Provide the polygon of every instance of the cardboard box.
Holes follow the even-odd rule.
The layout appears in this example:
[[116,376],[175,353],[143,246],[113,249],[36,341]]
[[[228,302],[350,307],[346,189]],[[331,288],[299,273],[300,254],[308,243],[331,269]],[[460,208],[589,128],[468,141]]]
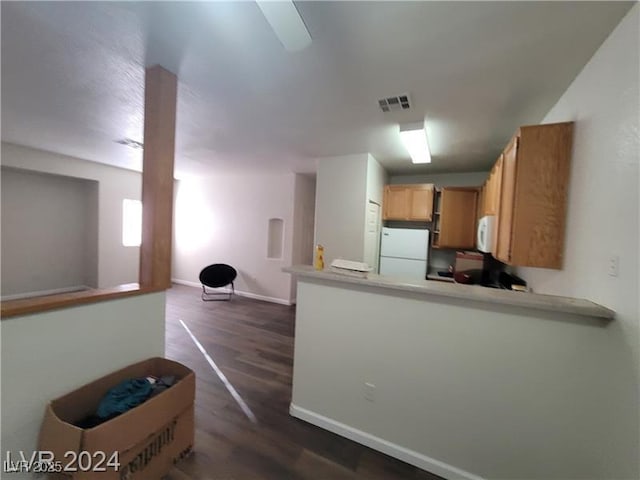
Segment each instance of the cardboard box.
[[[195,373],[180,363],[162,358],[151,358],[105,376],[49,403],[46,409],[39,440],[39,450],[53,452],[55,465],[63,470],[48,478],[82,480],[150,480],[159,479],[170,471],[174,463],[190,453],[194,442],[194,419]],[[177,381],[173,386],[142,404],[94,428],[83,429],[73,424],[95,413],[99,403],[108,390],[127,379],[151,376],[175,375]],[[120,468],[106,465],[116,451]]]

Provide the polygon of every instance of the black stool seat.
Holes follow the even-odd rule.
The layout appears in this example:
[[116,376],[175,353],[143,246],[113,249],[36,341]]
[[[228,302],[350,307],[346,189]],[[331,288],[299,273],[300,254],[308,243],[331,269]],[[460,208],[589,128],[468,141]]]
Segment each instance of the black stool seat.
[[[234,281],[237,276],[237,272],[234,268],[226,264],[218,263],[207,266],[200,272],[199,279],[202,285],[202,301],[230,300],[232,295],[235,293],[234,286]],[[228,285],[231,285],[231,291],[228,293],[208,292],[206,287],[213,288],[220,288]],[[226,298],[218,298],[223,296]]]

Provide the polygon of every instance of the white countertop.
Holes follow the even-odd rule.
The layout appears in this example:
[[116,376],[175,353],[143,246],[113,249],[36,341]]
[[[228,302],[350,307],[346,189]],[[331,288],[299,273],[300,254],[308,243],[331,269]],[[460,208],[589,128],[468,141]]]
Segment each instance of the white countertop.
[[605,307],[588,300],[567,297],[493,289],[480,286],[427,280],[409,280],[373,274],[369,274],[367,278],[358,278],[332,272],[327,270],[317,271],[312,266],[302,265],[283,268],[283,271],[305,278],[310,278],[402,291],[491,303],[556,312],[560,312],[612,320],[615,316],[615,312]]

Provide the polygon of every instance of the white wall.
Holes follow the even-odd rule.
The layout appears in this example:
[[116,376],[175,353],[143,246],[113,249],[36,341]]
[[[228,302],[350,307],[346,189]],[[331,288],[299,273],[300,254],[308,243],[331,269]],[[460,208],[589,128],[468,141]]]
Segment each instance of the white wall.
[[38,172],[55,174],[97,181],[99,185],[98,190],[98,287],[106,287],[138,281],[139,257],[139,247],[122,247],[122,200],[126,198],[141,199],[141,177],[140,173],[66,156],[6,143],[1,144],[2,165]]
[[384,187],[388,182],[388,176],[386,171],[374,157],[370,154],[368,154],[367,161],[367,172],[366,201],[372,201],[382,206],[384,191]]
[[[638,167],[640,154],[638,109],[640,105],[638,39],[638,8],[636,5],[596,53],[541,123],[575,120],[575,129],[568,202],[565,262],[561,271],[530,268],[518,269],[538,292],[554,292],[591,298],[618,311],[622,307],[628,314],[638,307],[634,298],[638,291]],[[620,257],[620,277],[607,276],[608,259],[612,254]]]
[[325,265],[329,265],[335,258],[341,258],[363,262],[365,223],[368,153],[334,157],[321,158],[317,160],[316,205],[315,223],[315,244],[320,244],[324,246],[325,258]]
[[[542,123],[575,120],[575,130],[568,202],[565,260],[562,271],[518,267],[518,272],[536,292],[583,297],[605,305],[617,312],[617,320],[610,328],[623,338],[618,348],[630,358],[623,371],[636,369],[636,393],[630,392],[620,406],[620,415],[627,416],[628,424],[623,430],[630,439],[635,437],[635,458],[640,462],[638,439],[639,420],[638,415],[640,376],[638,369],[640,365],[639,262],[639,234],[640,90],[639,30],[640,7],[636,4],[596,53],[544,119]],[[611,256],[619,257],[619,277],[608,276],[608,261]],[[609,441],[602,449],[610,450],[615,448]],[[620,452],[620,462],[628,463],[628,459]],[[621,396],[618,390],[611,388],[612,395]]]
[[[153,356],[164,356],[165,293],[163,292],[108,301],[38,314],[3,319],[0,325],[1,340],[2,442],[3,455],[9,450],[15,459],[21,449],[27,454],[36,450],[38,434],[47,402],[119,368]],[[11,479],[33,478],[29,475],[12,474]]]
[[422,175],[399,175],[390,177],[389,184],[405,184],[428,183],[432,183],[437,186],[462,187],[468,187],[481,186],[488,177],[488,172],[465,172],[461,173],[453,173]]
[[[295,174],[277,175],[221,175],[181,180],[177,182],[174,215],[173,277],[175,281],[199,286],[198,274],[205,266],[215,263],[225,263],[234,267],[239,273],[235,284],[236,291],[255,297],[283,303],[291,303],[291,277],[280,270],[292,263]],[[270,218],[281,218],[284,222],[284,240],[283,257],[279,259],[267,259],[268,222]]]
[[[585,317],[408,293],[302,278],[298,286],[292,404],[293,415],[379,449],[447,478],[528,479],[638,479],[638,421],[637,384],[628,343],[636,340],[626,337],[617,319],[610,323]],[[365,382],[375,385],[374,401],[365,399]]]
[[371,154],[356,154],[336,157],[317,158],[316,212],[315,243],[323,245],[325,253],[325,265],[329,265],[336,257],[357,261],[364,261],[365,253],[370,246],[366,234],[366,211],[369,200],[382,205],[383,188],[387,180],[386,172]]
[[97,223],[92,220],[97,217],[98,211],[91,199],[97,192],[97,182],[3,167],[2,172],[2,278],[2,297],[84,286],[97,287]]

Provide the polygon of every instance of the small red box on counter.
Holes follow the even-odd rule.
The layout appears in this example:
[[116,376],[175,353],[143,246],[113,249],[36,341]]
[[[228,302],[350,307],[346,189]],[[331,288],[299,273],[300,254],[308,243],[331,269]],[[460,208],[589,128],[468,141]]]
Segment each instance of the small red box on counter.
[[484,255],[480,253],[468,251],[457,251],[456,254],[454,272],[462,272],[470,270],[483,270],[484,266]]

